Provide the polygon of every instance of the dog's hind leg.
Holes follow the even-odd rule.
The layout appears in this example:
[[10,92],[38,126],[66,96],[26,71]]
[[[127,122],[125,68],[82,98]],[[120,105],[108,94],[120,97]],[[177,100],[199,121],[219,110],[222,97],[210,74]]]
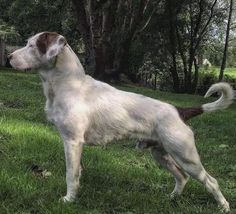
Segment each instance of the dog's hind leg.
[[175,198],[177,196],[181,195],[181,193],[182,193],[186,183],[187,183],[188,179],[189,176],[180,168],[174,160],[165,150],[162,145],[158,144],[160,145],[153,147],[151,147],[151,153],[156,162],[157,162],[163,167],[169,171],[174,177],[176,182],[175,185],[175,187],[171,194],[170,193],[171,198]]
[[212,193],[218,204],[222,207],[224,211],[230,211],[229,205],[219,188],[219,186],[216,180],[208,174],[202,165],[194,141],[194,137],[192,132],[188,126],[182,124],[178,124],[178,127],[172,127],[172,131],[165,130],[165,136],[162,136],[165,141],[163,141],[163,145],[166,150],[183,170],[188,174],[201,183],[205,186],[210,193]]

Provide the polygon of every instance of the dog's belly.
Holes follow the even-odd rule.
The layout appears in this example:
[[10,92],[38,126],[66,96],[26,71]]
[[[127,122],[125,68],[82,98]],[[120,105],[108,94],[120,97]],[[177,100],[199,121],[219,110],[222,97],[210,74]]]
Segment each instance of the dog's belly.
[[149,140],[153,134],[153,130],[151,127],[144,124],[136,124],[132,126],[130,126],[127,121],[127,123],[122,125],[122,124],[118,126],[113,126],[109,124],[103,124],[99,126],[95,125],[91,127],[86,131],[85,136],[85,142],[86,144],[97,145],[105,145],[110,142],[114,140],[117,140],[129,138],[136,138],[134,139],[141,138],[147,138],[148,136]]
[[91,145],[105,145],[112,141],[113,140],[117,140],[122,139],[128,137],[128,133],[127,132],[123,132],[123,134],[119,133],[116,130],[114,133],[114,130],[109,133],[107,132],[103,133],[100,131],[94,129],[90,129],[90,130],[86,132],[85,137],[85,143]]

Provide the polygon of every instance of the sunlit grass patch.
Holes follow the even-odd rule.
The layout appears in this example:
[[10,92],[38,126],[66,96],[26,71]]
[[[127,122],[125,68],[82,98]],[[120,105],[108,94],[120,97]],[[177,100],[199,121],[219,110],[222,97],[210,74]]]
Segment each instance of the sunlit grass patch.
[[[191,180],[187,185],[182,197],[176,202],[170,202],[169,195],[174,186],[174,180],[169,173],[165,171],[155,164],[148,152],[141,152],[134,149],[135,145],[135,140],[123,140],[110,145],[105,148],[85,146],[82,159],[83,169],[81,180],[81,187],[77,202],[70,204],[61,204],[57,200],[66,193],[65,178],[65,167],[63,145],[56,129],[46,120],[44,112],[44,100],[41,83],[37,74],[20,73],[12,70],[0,71],[0,213],[43,213],[61,213],[65,214],[82,213],[94,214],[101,213],[207,213],[220,213],[214,199],[201,185]],[[231,204],[232,210],[236,213],[236,134],[235,130],[236,122],[236,107],[235,103],[228,109],[215,113],[203,115],[191,120],[189,124],[195,130],[196,142],[203,164],[210,173],[217,178],[224,194]],[[119,89],[142,94],[171,103],[178,106],[198,106],[215,98],[204,99],[200,96],[168,93],[130,86],[123,86]],[[29,168],[34,164],[51,172],[51,176],[46,178],[33,174]]]

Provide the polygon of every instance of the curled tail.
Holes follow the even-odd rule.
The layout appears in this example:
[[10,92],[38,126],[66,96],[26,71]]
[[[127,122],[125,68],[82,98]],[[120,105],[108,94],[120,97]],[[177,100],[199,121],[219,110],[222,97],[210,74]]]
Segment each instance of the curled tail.
[[[232,87],[227,83],[220,82],[222,83],[218,83],[214,84],[209,88],[204,97],[208,97],[214,93],[221,93],[221,97],[217,100],[213,102],[204,104],[200,107],[196,107],[184,108],[176,107],[180,117],[183,121],[186,121],[192,118],[205,112],[212,112],[218,110],[227,108],[233,101],[234,95]],[[139,140],[136,146],[136,148],[143,149],[159,145],[157,141],[155,141],[147,139],[141,139],[143,140]]]
[[208,97],[212,95],[214,93],[221,93],[221,97],[217,100],[213,102],[204,104],[202,106],[202,110],[205,112],[212,112],[218,110],[227,108],[233,101],[234,95],[232,87],[227,83],[226,83],[220,82],[222,83],[218,83],[214,84],[209,88],[204,97]]
[[192,118],[205,112],[212,112],[218,110],[227,108],[233,101],[234,95],[232,87],[227,83],[226,83],[220,82],[222,83],[217,83],[212,85],[208,90],[205,95],[205,97],[208,97],[214,93],[221,93],[221,97],[217,100],[213,102],[204,104],[200,107],[196,107],[184,108],[176,107],[177,110],[180,116],[183,120],[184,121],[186,121]]

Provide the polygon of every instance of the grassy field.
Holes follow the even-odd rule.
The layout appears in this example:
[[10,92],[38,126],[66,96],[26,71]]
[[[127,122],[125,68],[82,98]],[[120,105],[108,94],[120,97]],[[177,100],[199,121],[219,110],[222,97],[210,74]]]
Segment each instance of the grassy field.
[[[38,75],[34,74],[18,73],[11,70],[0,71],[0,214],[19,214],[49,214],[54,213],[73,214],[78,213],[97,214],[104,213],[108,214],[117,213],[131,214],[138,213],[187,213],[220,213],[213,197],[197,182],[190,180],[182,196],[174,202],[169,199],[169,194],[174,186],[174,180],[172,176],[154,163],[148,151],[144,152],[135,150],[135,140],[125,140],[110,145],[106,148],[85,146],[83,157],[83,164],[84,168],[81,179],[81,186],[78,199],[75,203],[67,204],[58,203],[58,199],[65,194],[66,189],[65,182],[65,169],[63,145],[55,128],[47,122],[44,113],[44,99],[41,85]],[[204,165],[209,172],[217,178],[225,196],[231,204],[232,213],[236,213],[236,126],[236,104],[234,103],[229,109],[212,114],[200,116],[189,123],[195,131],[197,146]],[[208,101],[199,96],[185,95],[180,95],[155,91],[148,89],[127,86],[119,88],[123,90],[131,91],[172,103],[179,106],[196,106]],[[44,169],[50,171],[52,175],[47,178],[42,177],[31,169],[34,164]]]
[[236,68],[226,68],[225,73],[226,74],[236,78]]
[[[236,68],[230,67],[232,68],[226,68],[224,72],[224,75],[228,75],[232,77],[236,78]],[[221,67],[218,67],[212,66],[210,69],[206,70],[204,68],[200,68],[202,69],[202,71],[214,72],[214,73],[218,79],[220,68]]]

